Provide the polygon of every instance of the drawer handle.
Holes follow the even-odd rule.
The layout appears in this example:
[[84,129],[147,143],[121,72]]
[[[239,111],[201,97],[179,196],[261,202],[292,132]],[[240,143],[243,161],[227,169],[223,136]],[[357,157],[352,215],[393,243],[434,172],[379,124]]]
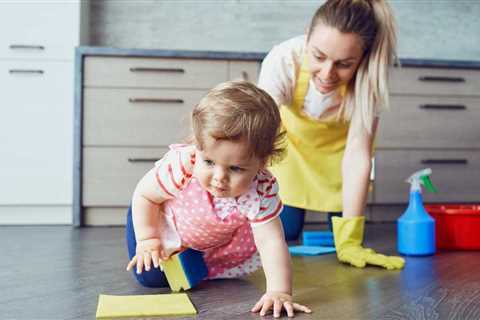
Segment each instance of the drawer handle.
[[129,102],[132,103],[170,103],[183,104],[185,100],[181,99],[175,99],[155,98],[129,98]]
[[133,163],[152,162],[156,162],[159,158],[128,158],[128,162]]
[[137,67],[133,67],[129,69],[132,72],[151,72],[170,73],[185,73],[185,70],[181,68],[155,68]]
[[464,105],[446,105],[428,104],[423,104],[419,106],[421,109],[434,110],[465,110],[468,108]]
[[461,77],[456,77],[438,76],[420,76],[418,79],[418,80],[428,82],[428,81],[439,82],[465,82],[465,79]]
[[13,44],[8,47],[12,50],[19,50],[17,49],[23,50],[25,49],[30,50],[45,50],[45,47],[41,45],[31,45],[17,44]]
[[420,161],[422,162],[420,163],[429,165],[432,164],[459,164],[464,165],[468,164],[468,160],[466,159],[424,159]]
[[43,70],[27,69],[10,69],[9,72],[11,74],[40,74],[40,75],[44,74],[44,72]]
[[247,72],[246,71],[242,71],[241,74],[242,76],[242,80],[245,81],[249,81],[249,77]]

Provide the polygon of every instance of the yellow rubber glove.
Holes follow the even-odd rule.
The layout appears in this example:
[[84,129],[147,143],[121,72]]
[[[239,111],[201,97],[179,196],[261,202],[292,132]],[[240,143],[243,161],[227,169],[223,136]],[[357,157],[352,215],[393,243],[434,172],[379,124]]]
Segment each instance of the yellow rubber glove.
[[356,267],[362,268],[369,264],[383,267],[390,270],[403,268],[405,262],[403,258],[396,256],[387,256],[377,253],[371,249],[362,247],[365,221],[365,217],[346,218],[334,217],[332,219],[334,239],[338,259],[343,262],[348,263]]

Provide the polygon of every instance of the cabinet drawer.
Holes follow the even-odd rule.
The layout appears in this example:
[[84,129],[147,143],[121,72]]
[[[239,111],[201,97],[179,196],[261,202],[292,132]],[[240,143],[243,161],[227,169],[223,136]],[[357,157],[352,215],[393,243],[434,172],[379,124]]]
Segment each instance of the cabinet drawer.
[[207,91],[201,90],[180,90],[158,89],[154,90],[142,89],[119,89],[97,88],[85,88],[84,93],[84,126],[83,131],[84,145],[89,146],[165,146],[173,143],[177,143],[186,138],[190,131],[190,120],[189,115],[192,108],[196,105]]
[[0,20],[4,29],[0,34],[0,57],[11,59],[58,59],[73,60],[74,56],[74,47],[79,44],[80,24],[80,8],[82,4],[80,0],[72,1],[2,1],[0,5]]
[[480,95],[480,71],[476,70],[440,69],[426,68],[393,68],[390,80],[390,94],[431,94],[447,96],[450,95]]
[[[73,78],[70,73],[73,67],[73,62],[57,62],[35,61],[0,61],[0,82],[2,86],[2,114],[0,118],[0,191],[0,204],[13,205],[66,205],[72,203],[73,121]],[[10,72],[16,70],[21,72]]]
[[391,110],[383,112],[380,118],[380,127],[377,142],[377,147],[394,148],[467,148],[480,148],[480,131],[478,127],[480,116],[480,98],[468,97],[411,96],[392,96],[391,101]]
[[153,167],[155,161],[161,158],[169,148],[102,148],[88,147],[83,149],[83,173],[82,171],[83,183],[82,187],[83,193],[83,206],[128,206],[130,202],[135,188],[140,179]]
[[221,60],[200,60],[167,58],[111,57],[92,57],[85,58],[84,73],[84,86],[107,87],[132,87],[155,88],[185,88],[210,89],[219,83],[228,80],[228,62]]
[[259,62],[255,61],[229,61],[229,80],[243,80],[248,81],[253,83],[257,83],[259,71]]
[[432,168],[432,182],[439,190],[438,194],[423,193],[425,201],[432,202],[478,202],[480,193],[480,152],[472,151],[432,150],[424,151],[406,150],[376,150],[376,159],[375,203],[403,203],[408,201],[409,184],[404,181],[416,171],[428,167]]

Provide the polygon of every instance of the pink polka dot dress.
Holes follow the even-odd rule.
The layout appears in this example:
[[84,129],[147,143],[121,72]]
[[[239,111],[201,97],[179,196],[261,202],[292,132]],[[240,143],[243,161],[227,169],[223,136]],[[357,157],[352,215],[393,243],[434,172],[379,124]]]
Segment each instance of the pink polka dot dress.
[[204,252],[204,258],[209,272],[208,278],[230,278],[243,276],[256,270],[262,265],[254,241],[252,229],[277,217],[283,208],[278,195],[278,185],[275,178],[266,170],[261,170],[256,176],[248,192],[237,198],[217,198],[204,189],[192,174],[195,163],[195,145],[172,145],[169,152],[160,160],[156,164],[156,175],[159,191],[168,199],[164,204],[166,219],[165,227],[175,230],[164,230],[166,234],[177,236],[179,241],[165,240],[167,251],[172,252],[186,248],[190,248]]

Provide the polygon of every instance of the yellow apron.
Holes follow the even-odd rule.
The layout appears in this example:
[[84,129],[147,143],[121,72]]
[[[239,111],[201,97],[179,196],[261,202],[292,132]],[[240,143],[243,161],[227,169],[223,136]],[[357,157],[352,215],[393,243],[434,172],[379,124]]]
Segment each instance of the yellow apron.
[[349,122],[330,120],[325,121],[313,119],[303,112],[304,104],[304,98],[307,92],[310,78],[306,60],[304,58],[299,74],[292,104],[288,106],[280,106],[283,129],[287,131],[286,144],[287,154],[283,160],[269,168],[279,182],[281,200],[287,205],[311,210],[329,212],[337,212],[342,211],[342,183],[341,166],[347,138]]

